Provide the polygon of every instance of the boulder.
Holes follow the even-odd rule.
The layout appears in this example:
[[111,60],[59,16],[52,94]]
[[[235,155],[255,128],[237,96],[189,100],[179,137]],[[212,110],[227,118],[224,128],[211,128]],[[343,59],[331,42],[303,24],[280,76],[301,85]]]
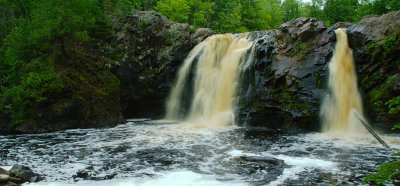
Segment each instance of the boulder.
[[[9,172],[10,177],[18,178],[21,179],[21,183],[28,182],[37,182],[43,180],[42,176],[38,174],[33,172],[29,167],[21,165],[14,165]],[[12,182],[14,182],[13,180]],[[17,181],[16,183],[18,183]]]
[[0,174],[8,174],[8,171],[0,167]]
[[333,29],[326,28],[322,22],[315,19],[307,18],[299,18],[284,24],[276,30],[256,32],[250,33],[250,37],[255,43],[256,51],[254,58],[253,66],[244,73],[244,78],[239,89],[239,121],[248,125],[258,125],[282,129],[293,129],[300,128],[308,130],[316,130],[318,126],[318,112],[321,94],[323,93],[324,80],[327,73],[326,65],[330,59],[334,44],[334,38]]

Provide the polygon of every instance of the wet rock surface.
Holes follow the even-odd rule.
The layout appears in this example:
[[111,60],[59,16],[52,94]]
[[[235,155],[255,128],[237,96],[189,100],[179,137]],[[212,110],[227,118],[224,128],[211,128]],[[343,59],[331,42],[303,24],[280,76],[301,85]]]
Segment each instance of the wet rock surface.
[[9,172],[9,174],[11,177],[15,177],[20,178],[22,182],[37,182],[43,180],[42,176],[33,172],[32,169],[26,166],[22,165],[14,165]]
[[8,171],[2,168],[0,168],[0,184],[9,186],[14,185],[19,185],[26,182],[38,182],[43,180],[44,178],[40,175],[32,171],[32,169],[26,166],[16,164],[18,165],[15,165]]
[[177,70],[192,48],[207,37],[215,33],[208,29],[202,28],[196,30],[187,24],[178,23],[174,23],[168,20],[165,16],[153,11],[134,11],[126,20],[124,25],[118,33],[119,39],[116,46],[122,58],[116,73],[121,81],[121,92],[124,115],[127,117],[162,117],[164,110],[164,103],[175,78]]
[[364,97],[364,101],[367,114],[373,124],[383,130],[389,130],[393,124],[400,122],[400,115],[397,113],[390,113],[388,103],[389,100],[400,95],[400,91],[396,88],[398,83],[398,78],[400,75],[400,20],[399,21],[400,11],[396,11],[380,16],[370,16],[365,18],[359,23],[348,28],[349,42],[354,54],[357,66],[359,85]]
[[367,113],[375,127],[379,125],[387,130],[394,123],[400,121],[399,116],[388,114],[388,109],[384,105],[386,101],[396,96],[398,92],[389,88],[388,84],[394,84],[393,80],[398,76],[400,59],[398,43],[400,28],[400,23],[398,19],[400,12],[394,12],[378,17],[369,17],[354,25],[350,23],[338,23],[328,28],[319,20],[308,18],[299,18],[284,24],[276,30],[252,32],[249,37],[255,44],[255,52],[249,51],[246,58],[254,58],[253,64],[244,70],[238,95],[239,105],[238,118],[241,124],[266,126],[272,128],[278,128],[296,132],[300,130],[318,131],[318,124],[319,108],[324,94],[328,73],[328,64],[332,55],[336,40],[334,30],[340,27],[348,28],[349,42],[354,53],[357,72],[359,79],[359,86],[365,98]]
[[[374,126],[387,130],[395,123],[400,122],[400,114],[390,113],[387,102],[400,94],[398,82],[400,67],[400,34],[399,11],[379,16],[368,16],[358,24],[338,23],[326,28],[323,22],[310,18],[299,18],[283,24],[276,30],[249,32],[249,39],[255,42],[254,48],[248,52],[247,57],[253,61],[242,70],[237,102],[237,120],[240,125],[262,126],[294,132],[318,130],[318,116],[320,104],[324,94],[328,72],[328,65],[335,43],[334,29],[341,27],[348,28],[349,43],[354,53],[359,85],[363,96],[368,119]],[[186,24],[170,22],[165,16],[153,11],[134,11],[114,29],[115,33],[108,38],[100,52],[111,59],[107,60],[90,55],[85,59],[57,64],[56,68],[60,71],[67,85],[62,92],[49,100],[48,104],[35,109],[35,116],[20,125],[10,125],[10,116],[6,113],[0,113],[0,133],[20,132],[25,133],[40,133],[71,128],[109,127],[124,122],[124,118],[139,117],[161,118],[164,112],[164,103],[175,78],[178,69],[191,49],[197,44],[214,33],[211,29],[202,28],[197,30]],[[96,65],[92,65],[94,60]]]

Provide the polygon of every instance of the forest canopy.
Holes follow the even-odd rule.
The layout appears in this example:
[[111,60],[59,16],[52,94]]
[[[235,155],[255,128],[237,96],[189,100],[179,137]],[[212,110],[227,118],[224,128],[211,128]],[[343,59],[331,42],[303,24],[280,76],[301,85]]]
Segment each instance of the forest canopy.
[[153,9],[161,13],[170,19],[177,22],[188,23],[196,27],[207,27],[219,32],[238,32],[259,30],[272,29],[277,27],[284,22],[300,17],[313,17],[324,21],[329,25],[338,22],[358,22],[363,16],[372,14],[379,15],[400,9],[400,1],[396,0],[314,0],[303,2],[303,0],[150,0],[104,0],[102,4],[108,4],[107,7],[117,7],[112,11],[121,13],[121,10],[129,10],[132,8],[143,10]]

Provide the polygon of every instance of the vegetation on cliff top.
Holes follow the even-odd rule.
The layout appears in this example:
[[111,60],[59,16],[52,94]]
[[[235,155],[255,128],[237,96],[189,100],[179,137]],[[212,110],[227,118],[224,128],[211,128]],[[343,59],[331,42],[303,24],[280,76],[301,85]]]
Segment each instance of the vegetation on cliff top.
[[[245,1],[229,0],[166,0],[162,1],[151,1],[155,4],[154,9],[163,14],[173,21],[188,23],[197,27],[208,27],[219,32],[240,32],[271,29],[279,26],[284,22],[300,17],[313,17],[324,21],[329,25],[338,22],[358,22],[363,16],[371,14],[379,15],[400,9],[400,3],[396,0],[365,0],[361,1],[355,0],[312,0],[309,2],[304,2],[300,0],[249,0]],[[137,4],[141,4],[142,0],[130,0]],[[138,6],[138,8],[146,9],[144,7]]]
[[45,0],[31,1],[1,1],[0,6],[13,14],[10,18],[2,17],[2,24],[7,23],[4,32],[9,32],[1,35],[6,37],[2,41],[0,62],[1,76],[0,82],[1,100],[0,104],[2,112],[8,113],[14,124],[22,123],[24,119],[28,118],[43,104],[54,97],[67,86],[66,78],[56,68],[68,61],[80,61],[79,58],[85,58],[96,49],[99,38],[105,38],[103,34],[107,34],[107,23],[103,12],[97,0],[89,0],[85,1],[75,0],[68,1],[56,0],[49,1]]

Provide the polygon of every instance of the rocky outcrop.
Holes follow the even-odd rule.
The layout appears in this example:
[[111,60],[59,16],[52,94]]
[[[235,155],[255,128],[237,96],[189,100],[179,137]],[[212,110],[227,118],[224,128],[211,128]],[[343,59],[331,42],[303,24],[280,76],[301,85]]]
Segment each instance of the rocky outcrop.
[[10,169],[12,170],[7,171],[1,168],[0,169],[0,185],[11,185],[9,186],[15,185],[19,185],[26,182],[38,182],[44,179],[43,178],[42,176],[38,174],[33,172],[29,167],[21,165],[15,165]]
[[164,110],[164,103],[175,78],[177,70],[192,48],[197,44],[213,33],[210,29],[200,29],[196,30],[187,24],[177,23],[170,22],[165,16],[153,11],[134,11],[126,18],[124,26],[119,30],[117,46],[115,48],[121,57],[121,63],[117,68],[116,72],[121,82],[121,92],[124,114],[127,118],[134,117],[162,117]]
[[400,95],[399,83],[400,77],[400,11],[396,11],[380,16],[370,16],[365,18],[359,23],[348,28],[349,40],[350,46],[353,50],[358,69],[359,85],[364,97],[365,108],[370,121],[380,128],[385,130],[389,129],[393,124],[400,123],[400,114],[390,109],[389,102]]
[[[328,72],[328,66],[336,41],[334,30],[341,27],[348,28],[349,39],[354,52],[360,88],[365,98],[367,113],[372,123],[388,126],[394,121],[400,121],[394,114],[388,114],[388,110],[377,108],[375,101],[371,101],[370,96],[374,94],[372,90],[381,85],[385,78],[374,80],[368,83],[364,79],[372,76],[377,71],[391,76],[389,80],[397,77],[398,69],[394,62],[399,60],[398,47],[386,52],[387,59],[383,59],[379,52],[384,53],[385,41],[398,31],[400,25],[397,19],[399,11],[378,17],[371,16],[354,25],[350,23],[338,23],[327,28],[322,21],[310,18],[301,18],[285,23],[277,29],[268,31],[259,31],[250,33],[249,38],[256,43],[254,50],[250,50],[247,57],[254,58],[252,65],[244,70],[239,89],[238,114],[239,123],[244,124],[266,126],[272,128],[288,129],[319,130],[319,108],[325,89]],[[121,89],[124,114],[127,117],[157,117],[162,116],[165,101],[176,74],[177,70],[190,50],[197,44],[213,33],[208,29],[199,29],[195,32],[189,25],[169,22],[165,17],[155,12],[147,12],[135,11],[126,19],[125,24],[118,33],[119,38],[117,48],[123,60],[116,71],[121,81]],[[381,97],[379,102],[383,104],[397,94],[395,88],[391,88],[386,98]],[[383,51],[371,52],[370,48],[375,45]],[[386,62],[378,64],[374,63],[378,59]]]
[[[239,92],[239,120],[250,125],[258,125],[267,126],[272,128],[318,130],[318,124],[319,108],[324,91],[328,72],[328,63],[331,57],[335,43],[335,35],[333,31],[337,28],[342,27],[348,28],[349,39],[355,55],[355,61],[359,78],[359,86],[364,95],[368,115],[373,124],[391,123],[400,121],[398,116],[388,114],[388,110],[379,108],[372,97],[378,99],[381,107],[388,100],[399,94],[392,86],[387,86],[389,80],[393,83],[399,71],[399,44],[388,45],[388,42],[399,42],[400,23],[398,19],[400,12],[394,12],[378,17],[371,17],[364,19],[359,23],[355,25],[348,23],[339,23],[327,28],[323,22],[309,18],[301,18],[285,23],[276,30],[253,32],[249,36],[255,43],[255,53],[248,52],[256,59],[250,69],[246,69]],[[389,90],[380,90],[383,85]],[[378,87],[378,92],[374,93]],[[386,99],[383,94],[387,95]]]
[[[253,50],[248,51],[247,57],[254,58],[252,65],[245,69],[240,83],[237,116],[241,124],[265,126],[272,128],[318,130],[318,114],[328,72],[327,65],[331,57],[335,43],[334,29],[341,27],[348,28],[349,40],[354,53],[360,88],[363,95],[367,114],[371,122],[386,128],[395,122],[400,122],[400,115],[389,111],[388,101],[400,95],[400,50],[400,12],[393,12],[382,16],[371,16],[354,25],[350,23],[339,23],[327,28],[323,22],[309,18],[301,18],[285,23],[276,30],[251,32],[248,37],[256,43]],[[55,67],[64,84],[64,89],[48,99],[45,104],[32,108],[34,114],[21,125],[10,125],[9,113],[0,113],[0,133],[17,132],[46,132],[71,128],[108,127],[124,122],[125,118],[138,117],[162,117],[164,110],[164,103],[175,78],[177,70],[191,49],[213,33],[210,29],[195,29],[187,24],[169,22],[165,16],[153,11],[133,11],[109,37],[99,42],[99,49],[83,57],[56,59]]]
[[250,74],[241,86],[240,95],[246,92],[247,96],[240,98],[240,103],[248,103],[240,106],[240,113],[239,117],[244,124],[267,126],[273,128],[280,128],[291,129],[295,125],[301,128],[314,129],[318,122],[315,116],[318,112],[319,100],[323,90],[324,76],[327,74],[325,65],[329,60],[334,44],[334,40],[332,31],[327,29],[322,22],[315,19],[305,18],[300,18],[284,24],[276,30],[256,32],[251,33],[250,38],[256,42],[255,48],[253,67],[243,74]]
[[33,106],[23,122],[19,123],[15,123],[11,121],[8,113],[0,114],[0,133],[41,133],[74,128],[97,128],[114,126],[125,121],[121,112],[120,99],[119,81],[108,66],[109,62],[105,57],[95,56],[92,54],[85,54],[85,57],[65,58],[58,58],[55,66],[56,70],[63,82],[63,86],[62,90],[53,94],[48,96],[47,100],[42,104]]

